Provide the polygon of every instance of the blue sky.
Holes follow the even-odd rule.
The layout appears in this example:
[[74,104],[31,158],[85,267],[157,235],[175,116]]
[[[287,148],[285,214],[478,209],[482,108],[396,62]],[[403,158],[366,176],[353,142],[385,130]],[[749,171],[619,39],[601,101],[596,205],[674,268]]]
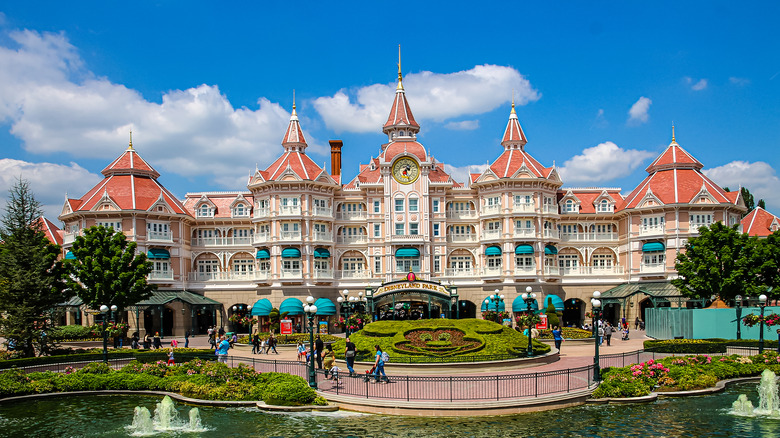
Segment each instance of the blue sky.
[[20,175],[29,180],[52,220],[58,214],[65,196],[79,197],[101,178],[99,171],[126,148],[131,128],[136,150],[162,174],[160,181],[181,198],[186,192],[245,189],[246,177],[257,167],[264,168],[279,154],[295,91],[298,113],[310,147],[307,152],[318,163],[329,163],[328,139],[344,140],[343,174],[351,179],[387,139],[380,131],[389,111],[395,86],[398,44],[402,45],[402,68],[408,100],[421,127],[420,142],[462,182],[468,170],[477,171],[500,155],[500,142],[514,91],[518,115],[529,141],[525,148],[544,165],[558,165],[566,187],[600,186],[620,187],[626,195],[645,177],[644,167],[671,142],[671,126],[674,121],[677,141],[705,165],[705,172],[719,184],[733,188],[745,185],[775,213],[780,213],[780,153],[780,25],[780,2],[531,2],[250,2],[78,2],[4,2],[0,7],[0,186],[4,200],[9,186]]

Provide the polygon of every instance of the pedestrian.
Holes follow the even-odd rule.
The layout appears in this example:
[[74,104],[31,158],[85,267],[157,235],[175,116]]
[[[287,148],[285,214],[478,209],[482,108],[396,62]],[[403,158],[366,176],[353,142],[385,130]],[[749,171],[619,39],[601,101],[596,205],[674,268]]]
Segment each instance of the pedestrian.
[[559,355],[560,353],[561,345],[564,340],[564,339],[562,335],[562,330],[557,326],[556,325],[553,329],[552,333],[554,340],[555,348],[559,351]]
[[277,343],[277,338],[272,334],[269,340],[269,348],[273,350],[274,354],[278,354],[276,347]]
[[306,350],[304,345],[302,341],[300,339],[297,344],[296,350],[297,352],[297,360],[300,362],[302,358],[305,358],[306,354]]
[[347,337],[345,347],[345,358],[350,377],[356,375],[354,368],[354,364],[356,353],[356,347],[354,343],[352,343],[349,337]]
[[171,340],[170,345],[171,348],[177,348],[178,346],[178,342],[175,338]]
[[190,330],[186,330],[185,333],[185,347],[183,348],[188,348],[189,344],[190,332]]
[[266,338],[263,338],[261,341],[259,354],[263,354],[264,352],[267,354],[268,344]]
[[614,329],[608,322],[605,326],[604,335],[607,347],[611,345],[611,339]]
[[623,334],[622,339],[624,341],[629,340],[629,330],[627,326],[625,326],[623,330]]
[[236,343],[238,338],[237,337],[237,333],[234,332],[230,339],[230,343],[231,347],[232,348],[235,343]]
[[131,348],[134,349],[138,349],[139,347],[139,334],[138,332],[134,332],[131,339]]
[[216,338],[214,334],[212,334],[209,338],[210,349],[214,348],[212,349],[216,350],[217,349],[217,345]]
[[224,335],[220,337],[220,341],[217,347],[216,353],[218,358],[218,361],[222,363],[227,363],[228,351],[231,347],[229,342]]
[[373,372],[374,379],[374,383],[380,383],[380,372],[385,383],[390,383],[384,369],[385,359],[387,359],[388,355],[382,351],[380,346],[377,344],[375,347],[376,355],[375,353],[374,374]]
[[323,356],[324,345],[319,335],[317,335],[315,342],[315,357],[317,364],[317,369],[323,369],[323,360],[322,362]]
[[333,366],[335,362],[335,354],[330,343],[326,345],[326,349],[324,353],[323,365],[325,370],[325,376],[327,380],[330,370]]
[[143,346],[144,350],[146,350],[150,349],[151,345],[151,337],[148,331],[144,338],[143,342]]
[[635,319],[635,330],[637,330],[639,329],[640,319],[638,316]]
[[153,340],[153,345],[155,349],[160,349],[162,348],[161,339],[159,332],[156,332],[154,337]]
[[597,341],[599,346],[602,345],[605,334],[605,325],[599,325],[597,332],[598,338],[597,336]]
[[253,337],[252,339],[252,343],[253,347],[252,354],[257,354],[259,349],[260,349],[260,341],[259,334],[256,333]]
[[224,327],[220,327],[218,330],[218,335],[220,338],[221,339],[225,334],[225,332]]
[[174,349],[170,347],[168,355],[168,360],[167,365],[170,366],[175,365],[174,354]]
[[539,337],[539,333],[538,329],[535,328],[537,327],[532,327],[531,330],[531,337],[532,339],[536,339]]

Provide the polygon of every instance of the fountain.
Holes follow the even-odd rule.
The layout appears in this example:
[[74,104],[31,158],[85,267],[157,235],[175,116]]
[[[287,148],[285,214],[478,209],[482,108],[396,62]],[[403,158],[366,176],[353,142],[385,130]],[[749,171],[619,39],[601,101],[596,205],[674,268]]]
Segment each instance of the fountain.
[[191,408],[188,415],[189,423],[179,419],[179,414],[172,400],[169,396],[165,396],[161,402],[157,403],[153,418],[147,408],[140,406],[135,407],[132,424],[128,427],[132,432],[132,436],[140,436],[151,435],[157,432],[175,431],[192,432],[206,431],[207,429],[202,426],[198,407]]
[[755,417],[760,416],[780,418],[780,400],[778,396],[778,389],[775,373],[768,369],[762,371],[760,383],[758,387],[759,401],[759,406],[755,409],[752,403],[745,394],[740,394],[737,400],[733,402],[730,413],[735,415]]

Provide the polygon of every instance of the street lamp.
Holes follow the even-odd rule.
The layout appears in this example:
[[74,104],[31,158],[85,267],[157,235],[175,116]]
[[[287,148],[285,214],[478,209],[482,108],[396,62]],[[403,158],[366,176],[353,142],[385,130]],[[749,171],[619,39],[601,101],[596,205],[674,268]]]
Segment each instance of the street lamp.
[[317,390],[317,385],[314,364],[315,359],[314,357],[315,353],[314,344],[314,318],[317,311],[317,306],[313,304],[315,299],[311,296],[306,297],[307,305],[306,303],[303,308],[308,317],[310,336],[310,352],[309,375],[309,386]]
[[486,309],[489,310],[490,304],[493,303],[495,308],[496,314],[496,322],[501,324],[501,317],[499,309],[499,304],[503,302],[505,297],[503,294],[499,294],[499,289],[495,289],[494,294],[489,296],[485,300]]
[[531,326],[531,321],[530,317],[532,313],[532,305],[535,301],[536,297],[536,293],[532,293],[531,285],[526,288],[526,293],[523,293],[521,296],[527,307],[527,312],[529,317],[528,330],[528,337],[527,356],[529,357],[533,355],[532,343]]
[[112,311],[111,316],[113,319],[113,313],[118,309],[116,305],[112,305],[110,308],[106,305],[101,305],[99,309],[101,314],[103,315],[102,327],[103,341],[103,357],[104,363],[107,363],[107,331],[106,329],[109,309]]
[[742,295],[735,295],[736,315],[736,321],[737,325],[736,330],[736,339],[739,340],[741,339],[741,311]]
[[594,381],[600,381],[600,373],[599,350],[598,328],[598,324],[601,316],[601,306],[602,304],[600,298],[601,293],[598,291],[594,291],[592,300],[591,300],[593,311],[594,324],[595,332],[595,345],[594,368]]
[[764,314],[767,300],[767,296],[763,294],[759,295],[760,317],[760,322],[759,345],[759,354],[762,354],[764,349]]

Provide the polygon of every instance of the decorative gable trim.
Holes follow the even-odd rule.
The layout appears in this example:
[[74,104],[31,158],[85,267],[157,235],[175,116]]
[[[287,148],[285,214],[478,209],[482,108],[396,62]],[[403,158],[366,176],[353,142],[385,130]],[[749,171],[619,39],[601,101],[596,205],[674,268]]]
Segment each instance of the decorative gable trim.
[[478,179],[474,182],[478,183],[492,181],[499,179],[498,175],[489,167],[477,178]]
[[527,166],[525,162],[523,162],[521,166],[518,169],[511,177],[514,178],[535,178],[538,176],[537,175],[533,173],[531,169]]
[[703,183],[700,191],[688,202],[691,204],[717,204],[719,203],[710,193],[707,189]]
[[165,199],[162,192],[161,192],[158,199],[146,210],[152,212],[158,212],[170,214],[173,213],[173,209],[169,203]]
[[105,189],[101,198],[93,207],[90,211],[97,211],[114,210],[119,211],[122,209],[118,205],[110,196]]
[[652,191],[652,189],[648,188],[647,192],[637,205],[637,208],[652,207],[665,205]]

